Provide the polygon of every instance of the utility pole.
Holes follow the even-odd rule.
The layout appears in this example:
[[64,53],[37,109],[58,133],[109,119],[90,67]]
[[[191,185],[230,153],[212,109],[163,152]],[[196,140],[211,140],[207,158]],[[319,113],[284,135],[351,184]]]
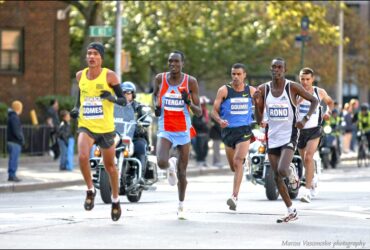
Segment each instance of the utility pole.
[[338,84],[337,89],[337,97],[338,107],[340,108],[342,107],[343,91],[343,32],[344,16],[342,6],[341,8],[342,1],[340,1],[339,4],[339,22],[340,38],[338,50],[338,71],[337,80]]
[[121,5],[121,1],[117,0],[119,1],[116,1],[116,22],[115,41],[115,71],[118,76],[119,81],[121,84],[121,77],[122,73],[121,68],[121,60],[122,40],[122,20],[121,16],[122,10]]

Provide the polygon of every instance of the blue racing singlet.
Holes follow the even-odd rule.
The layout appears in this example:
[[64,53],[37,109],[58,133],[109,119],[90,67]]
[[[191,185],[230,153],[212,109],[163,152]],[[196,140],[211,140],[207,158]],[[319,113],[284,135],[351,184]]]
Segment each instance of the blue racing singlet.
[[234,90],[230,83],[225,85],[227,88],[228,92],[227,96],[221,104],[220,109],[220,114],[221,118],[229,122],[229,128],[245,126],[249,126],[252,121],[252,99],[250,95],[250,90],[248,85],[246,84],[243,91],[239,92]]

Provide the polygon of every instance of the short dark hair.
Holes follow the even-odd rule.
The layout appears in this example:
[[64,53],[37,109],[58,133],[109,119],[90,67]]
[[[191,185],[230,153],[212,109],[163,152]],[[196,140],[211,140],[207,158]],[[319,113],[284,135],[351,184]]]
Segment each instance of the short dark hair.
[[66,117],[69,113],[69,111],[65,110],[61,110],[60,115],[62,119]]
[[53,98],[53,99],[50,100],[49,105],[52,106],[56,103],[57,100]]
[[314,76],[314,72],[311,68],[307,67],[304,68],[303,67],[300,71],[300,74],[312,74],[310,75]]
[[286,69],[286,62],[284,58],[280,57],[275,57],[277,58],[274,58],[271,62],[275,60],[284,62],[284,66]]
[[181,56],[182,63],[183,62],[185,61],[185,56],[183,52],[179,50],[175,50],[170,53],[171,55],[171,53],[178,54]]
[[244,72],[248,72],[246,70],[246,66],[244,64],[240,63],[236,63],[232,65],[232,69],[239,69],[239,68],[243,69]]

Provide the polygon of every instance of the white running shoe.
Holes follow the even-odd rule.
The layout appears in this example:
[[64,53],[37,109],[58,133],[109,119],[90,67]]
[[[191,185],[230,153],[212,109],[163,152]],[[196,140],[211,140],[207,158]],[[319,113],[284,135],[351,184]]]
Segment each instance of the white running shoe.
[[227,205],[228,205],[230,210],[232,210],[236,211],[237,203],[237,198],[233,196],[227,200]]
[[312,197],[316,197],[318,195],[318,191],[317,188],[312,187],[310,190],[310,196]]
[[297,211],[295,208],[293,211],[289,213],[285,216],[276,220],[277,223],[288,223],[289,221],[293,221],[298,219]]
[[306,194],[302,196],[300,200],[302,201],[300,202],[310,203],[311,201],[311,197],[310,193],[306,193]]
[[176,185],[178,180],[177,177],[176,171],[177,167],[177,158],[175,157],[171,157],[169,160],[169,166],[167,174],[168,181],[171,186],[172,186]]
[[299,187],[299,179],[298,174],[297,174],[295,165],[291,163],[290,166],[291,172],[288,178],[289,178],[289,182],[291,186],[294,189],[292,190],[297,190]]
[[178,219],[181,220],[186,220],[184,210],[184,208],[179,206],[178,208],[177,215]]

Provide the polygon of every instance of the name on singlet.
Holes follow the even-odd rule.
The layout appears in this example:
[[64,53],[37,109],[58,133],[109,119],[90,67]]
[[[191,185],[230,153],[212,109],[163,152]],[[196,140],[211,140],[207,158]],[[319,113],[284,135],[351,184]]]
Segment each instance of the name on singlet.
[[230,111],[231,109],[230,113],[233,114],[247,114],[248,112],[249,102],[249,98],[230,98],[230,104],[231,102]]
[[164,97],[164,108],[165,110],[176,111],[183,111],[184,107],[184,100],[182,100],[182,98],[181,94],[171,93],[166,93]]
[[288,120],[289,116],[289,109],[287,104],[273,104],[268,107],[268,111],[269,119],[271,120],[280,121],[284,121]]
[[82,103],[83,117],[86,119],[99,119],[104,118],[102,101],[100,97],[86,97],[84,100],[83,105]]

